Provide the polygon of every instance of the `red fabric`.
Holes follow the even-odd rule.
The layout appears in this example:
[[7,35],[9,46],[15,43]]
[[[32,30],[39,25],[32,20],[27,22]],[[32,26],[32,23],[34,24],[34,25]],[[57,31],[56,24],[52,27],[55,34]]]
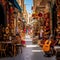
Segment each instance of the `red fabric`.
[[24,29],[24,32],[26,32],[26,29]]
[[23,44],[25,44],[25,41],[23,40],[20,42]]
[[39,13],[38,16],[41,17],[43,16],[42,13]]
[[10,13],[13,13],[14,10],[13,7],[10,7]]
[[47,18],[45,19],[49,18],[50,20],[50,13],[45,13],[44,16],[44,18]]
[[42,39],[41,43],[44,44],[46,40],[47,39],[43,40]]
[[46,30],[50,30],[50,28],[46,28]]

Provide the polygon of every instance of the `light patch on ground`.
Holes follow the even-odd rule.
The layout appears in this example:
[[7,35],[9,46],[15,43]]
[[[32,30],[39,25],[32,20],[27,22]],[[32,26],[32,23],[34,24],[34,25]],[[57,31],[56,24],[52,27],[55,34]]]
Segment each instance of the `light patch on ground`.
[[53,48],[57,49],[60,49],[60,46],[56,46]]
[[43,52],[43,50],[32,50],[32,52]]
[[37,45],[26,45],[26,47],[40,47]]
[[24,36],[27,38],[30,38],[30,36],[28,35]]
[[30,39],[25,39],[25,41],[33,41],[31,39],[29,40]]

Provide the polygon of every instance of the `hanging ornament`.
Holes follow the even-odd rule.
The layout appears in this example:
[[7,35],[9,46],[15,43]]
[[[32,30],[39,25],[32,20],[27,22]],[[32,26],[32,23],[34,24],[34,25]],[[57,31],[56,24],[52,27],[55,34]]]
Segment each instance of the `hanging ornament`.
[[38,16],[41,17],[44,15],[41,13],[39,13]]

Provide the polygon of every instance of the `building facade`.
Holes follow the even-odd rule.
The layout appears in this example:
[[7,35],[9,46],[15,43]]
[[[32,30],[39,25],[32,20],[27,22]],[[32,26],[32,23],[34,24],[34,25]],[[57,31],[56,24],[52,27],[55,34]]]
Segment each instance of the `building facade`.
[[27,25],[28,22],[28,13],[26,9],[26,5],[24,3],[24,10],[23,15]]
[[[55,0],[53,0],[51,1],[51,0],[33,0],[33,2],[34,4],[33,4],[34,12],[35,12],[35,16],[38,16],[37,20],[39,20],[40,24],[39,24],[39,27],[42,26],[44,27],[44,34],[45,36],[50,36],[51,34],[53,34],[52,28],[54,28],[52,27],[52,22],[53,20],[52,20],[52,13],[51,13],[52,11],[51,11]],[[41,24],[41,23],[43,23]],[[39,29],[40,29],[40,28]]]
[[21,6],[22,10],[22,15],[24,11],[24,0],[17,0],[18,4]]
[[[1,25],[4,26],[2,28],[4,27],[5,30],[7,26],[9,30],[9,34],[16,35],[18,29],[17,29],[18,24],[17,23],[21,14],[22,11],[21,11],[21,9],[18,3],[17,3],[17,1],[14,1],[14,0],[13,1],[12,0],[6,1],[6,0],[2,0],[0,1],[0,7],[2,10],[0,10],[0,14],[3,14],[3,15],[1,15],[1,18],[0,19],[2,20],[0,21],[0,27]],[[13,2],[15,2],[14,4]],[[3,12],[1,13],[1,12]],[[19,14],[18,14],[19,13]],[[20,14],[20,15],[19,14]],[[4,17],[4,18],[3,17]],[[22,20],[22,19],[21,19]],[[3,23],[2,23],[3,22]]]

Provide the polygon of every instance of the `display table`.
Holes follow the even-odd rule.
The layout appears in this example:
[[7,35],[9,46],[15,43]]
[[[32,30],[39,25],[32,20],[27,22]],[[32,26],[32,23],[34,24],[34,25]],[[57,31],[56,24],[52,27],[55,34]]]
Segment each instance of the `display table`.
[[[6,51],[8,54],[9,52],[11,56],[16,56],[17,52],[17,48],[18,46],[21,47],[21,44],[16,44],[11,41],[2,41],[0,43],[5,46],[3,47],[6,47]],[[21,48],[21,50],[22,50],[22,49]],[[6,53],[6,55],[7,55],[7,54]]]

